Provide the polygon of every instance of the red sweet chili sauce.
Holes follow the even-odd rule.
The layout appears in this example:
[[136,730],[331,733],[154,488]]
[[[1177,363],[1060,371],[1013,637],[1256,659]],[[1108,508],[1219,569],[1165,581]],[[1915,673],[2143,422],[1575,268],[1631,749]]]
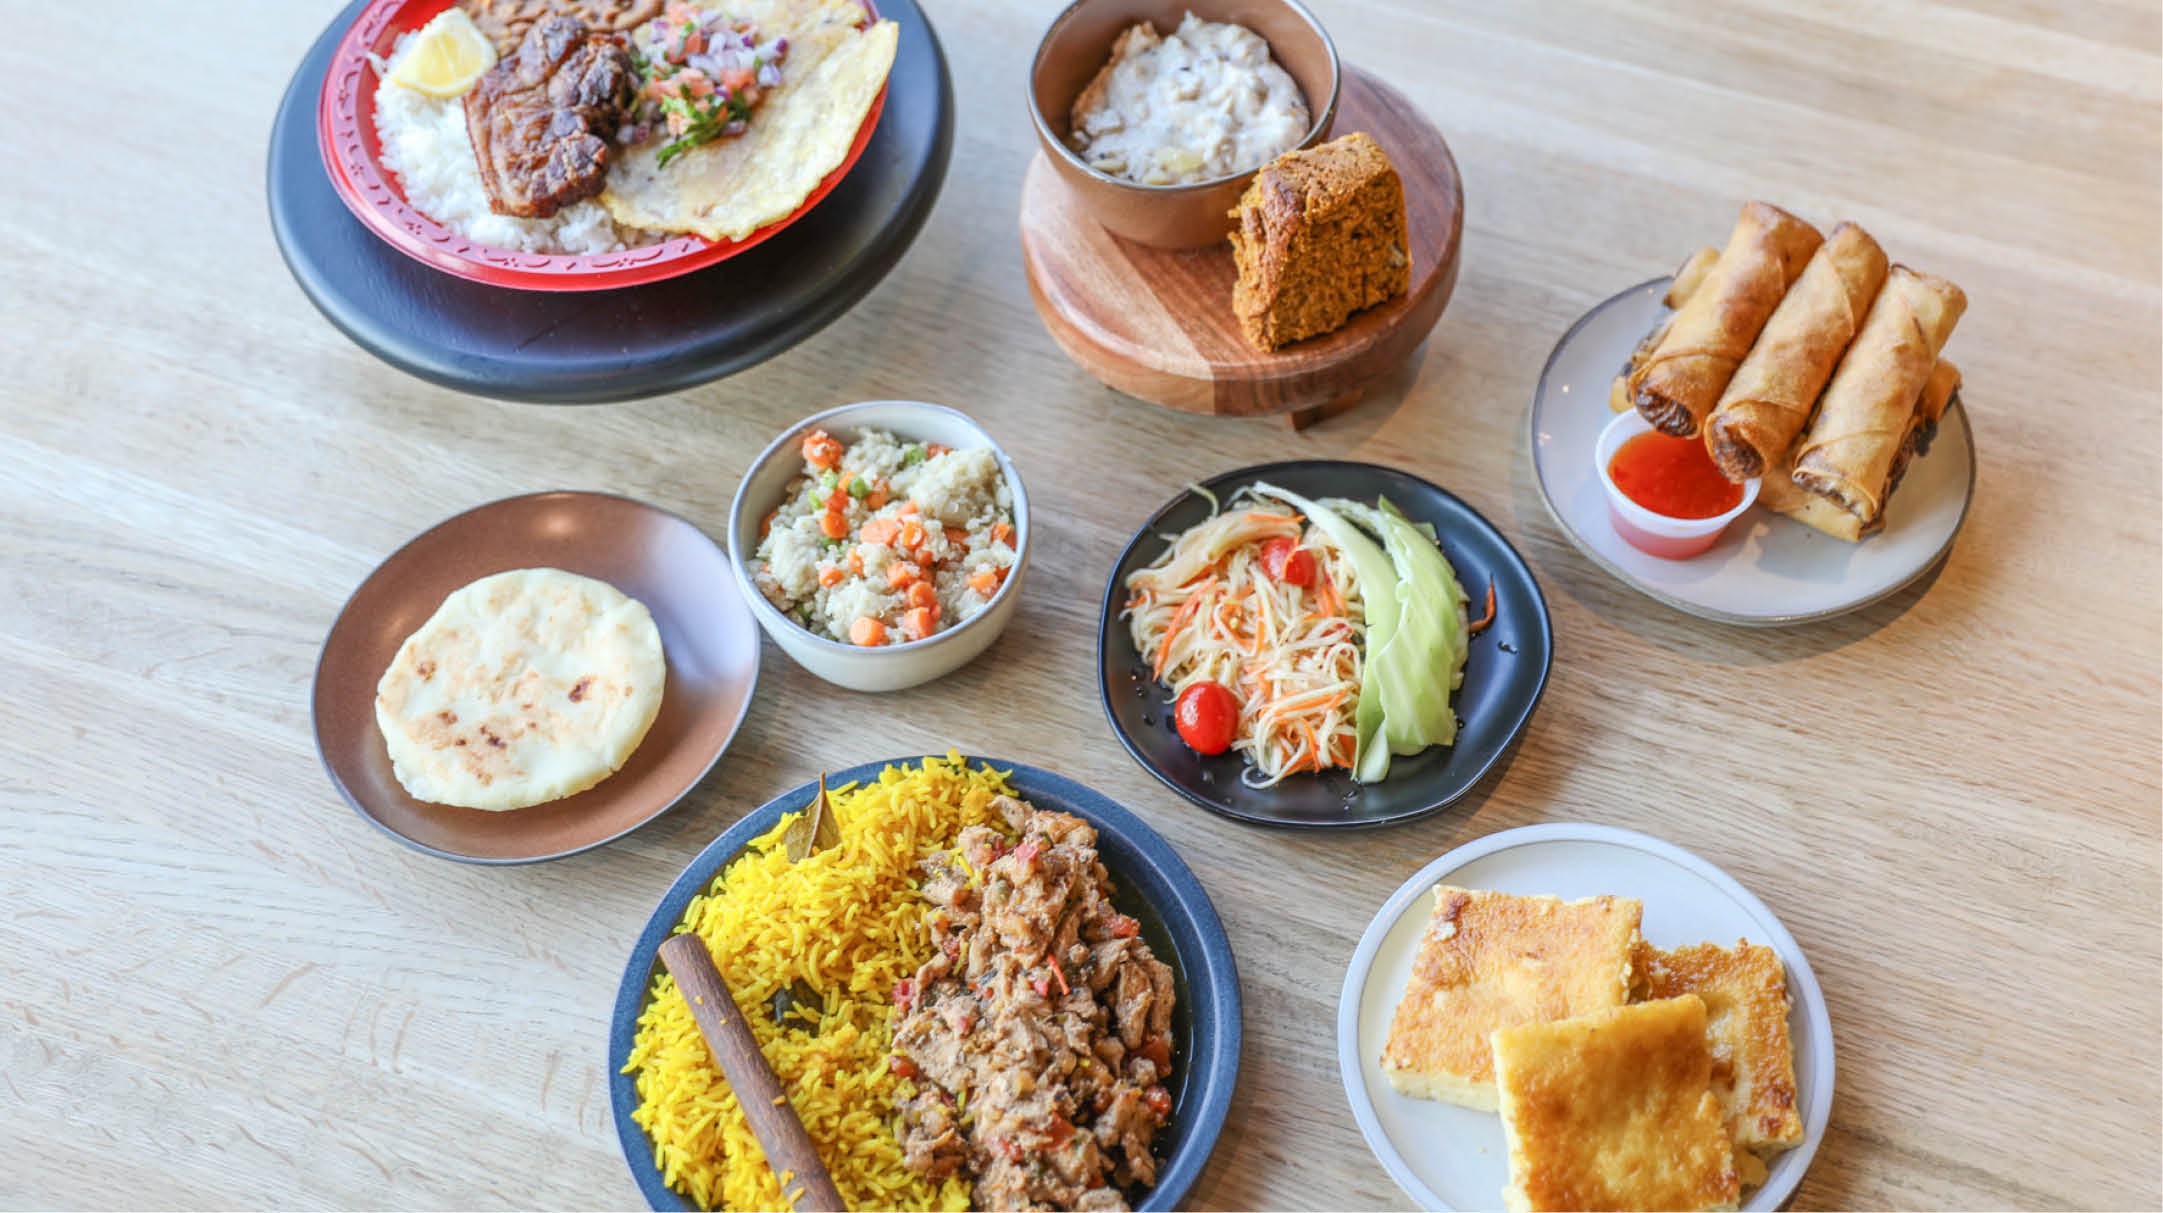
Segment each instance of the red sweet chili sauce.
[[1656,514],[1675,519],[1699,519],[1717,517],[1733,509],[1743,499],[1743,485],[1727,480],[1714,464],[1700,437],[1680,438],[1649,431],[1624,441],[1610,462],[1608,471],[1616,487],[1633,502]]

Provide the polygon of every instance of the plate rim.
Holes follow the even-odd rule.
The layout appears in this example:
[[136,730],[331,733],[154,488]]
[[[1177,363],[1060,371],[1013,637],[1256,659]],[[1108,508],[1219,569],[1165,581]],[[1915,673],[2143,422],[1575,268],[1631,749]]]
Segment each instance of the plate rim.
[[1912,571],[1878,591],[1821,610],[1778,615],[1746,615],[1708,607],[1650,586],[1596,551],[1563,514],[1540,467],[1537,451],[1538,425],[1551,376],[1563,351],[1595,317],[1641,292],[1672,281],[1672,275],[1662,275],[1633,285],[1599,302],[1578,317],[1553,346],[1543,365],[1525,414],[1524,436],[1534,484],[1551,520],[1572,546],[1600,569],[1629,588],[1685,614],[1714,622],[1749,628],[1779,628],[1821,621],[1858,611],[1902,591],[1945,562],[1972,510],[1976,484],[1980,478],[1971,417],[1957,393],[1952,407],[1962,411],[1962,439],[1967,452],[1969,470],[1959,513],[1942,544]]
[[762,635],[748,609],[732,595],[717,612],[726,616],[731,606],[741,612],[741,623],[748,626],[753,655],[749,682],[735,717],[722,741],[692,780],[649,814],[616,833],[564,850],[524,856],[477,856],[433,846],[394,829],[369,810],[338,772],[324,737],[320,706],[324,698],[323,671],[328,655],[357,598],[393,562],[422,541],[455,524],[468,521],[469,517],[516,503],[552,497],[594,498],[623,503],[685,525],[720,551],[705,529],[677,513],[628,496],[597,490],[551,489],[503,497],[471,507],[418,531],[376,563],[349,592],[320,643],[310,681],[309,704],[311,730],[320,766],[349,808],[375,829],[404,845],[432,857],[478,866],[509,867],[567,858],[613,843],[664,816],[702,783],[733,744],[749,713],[763,667]]
[[1401,1191],[1428,1210],[1454,1209],[1411,1173],[1395,1144],[1385,1133],[1366,1090],[1358,1043],[1359,1003],[1371,979],[1374,961],[1383,941],[1415,901],[1447,875],[1501,851],[1554,842],[1595,842],[1641,851],[1692,872],[1730,897],[1766,929],[1767,941],[1781,955],[1793,1001],[1822,1050],[1822,1059],[1812,1075],[1813,1090],[1822,1089],[1805,1125],[1803,1143],[1783,1153],[1776,1166],[1797,1159],[1783,1184],[1768,1181],[1753,1194],[1745,1209],[1777,1209],[1789,1199],[1807,1173],[1825,1133],[1836,1090],[1836,1042],[1823,992],[1805,953],[1772,909],[1718,866],[1682,846],[1640,831],[1588,822],[1548,822],[1500,830],[1459,845],[1421,867],[1386,899],[1360,935],[1340,990],[1336,1020],[1336,1047],[1340,1079],[1363,1139]]
[[[1325,831],[1368,830],[1406,824],[1436,814],[1472,794],[1522,738],[1551,681],[1554,660],[1555,634],[1551,610],[1530,564],[1495,524],[1461,497],[1412,471],[1362,460],[1293,459],[1243,466],[1192,482],[1158,508],[1135,531],[1110,565],[1098,618],[1094,651],[1099,702],[1111,732],[1132,761],[1157,781],[1190,802],[1226,818],[1248,825],[1291,831]],[[1456,505],[1488,531],[1521,572],[1534,594],[1544,657],[1530,695],[1503,742],[1492,749],[1469,779],[1441,799],[1416,810],[1384,817],[1342,821],[1293,821],[1250,814],[1202,796],[1174,781],[1149,760],[1119,723],[1106,673],[1106,641],[1117,615],[1113,608],[1119,597],[1119,572],[1142,541],[1154,537],[1154,526],[1200,488],[1210,488],[1233,478],[1256,479],[1285,469],[1317,466],[1352,469],[1407,478]]]
[[[1211,1051],[1211,1080],[1201,1093],[1193,1124],[1192,1155],[1169,1164],[1137,1209],[1176,1209],[1214,1155],[1238,1084],[1243,1054],[1244,1018],[1236,955],[1207,889],[1168,840],[1137,813],[1106,794],[1047,768],[964,753],[962,762],[1005,772],[1019,793],[1032,786],[1050,790],[1101,830],[1109,823],[1171,887],[1191,886],[1196,896],[1174,898],[1174,906],[1188,918],[1202,945],[1197,959],[1207,977],[1213,1000],[1224,1008]],[[609,1013],[606,1065],[611,1114],[626,1165],[648,1207],[660,1213],[689,1205],[662,1181],[652,1162],[652,1143],[631,1118],[626,1094],[635,1096],[635,1082],[618,1066],[618,1057],[627,1057],[656,952],[692,898],[702,892],[722,867],[785,814],[809,803],[819,784],[814,779],[789,788],[740,817],[682,867],[656,902],[629,951]],[[876,779],[885,768],[949,756],[908,754],[869,762],[826,774],[829,785]],[[1195,971],[1188,972],[1189,988],[1197,985]]]
[[[370,65],[370,48],[361,42],[365,26],[375,36],[409,6],[435,4],[438,0],[363,0],[333,46],[314,104],[318,153],[334,191],[362,226],[390,247],[434,269],[470,281],[501,288],[552,293],[610,290],[662,281],[720,264],[766,241],[808,214],[845,179],[864,153],[883,116],[890,81],[882,81],[843,158],[791,213],[735,241],[714,241],[689,233],[677,233],[659,243],[603,254],[524,253],[467,238],[412,205],[379,154],[366,150],[373,125],[362,123],[356,98],[349,107],[339,102],[340,80],[350,74],[355,88]],[[355,181],[335,145],[348,134],[361,141],[360,160],[369,180]],[[875,0],[854,0],[866,12],[865,28],[882,19]],[[395,200],[389,209],[364,197],[378,187]],[[587,263],[602,260],[622,262],[597,268]]]

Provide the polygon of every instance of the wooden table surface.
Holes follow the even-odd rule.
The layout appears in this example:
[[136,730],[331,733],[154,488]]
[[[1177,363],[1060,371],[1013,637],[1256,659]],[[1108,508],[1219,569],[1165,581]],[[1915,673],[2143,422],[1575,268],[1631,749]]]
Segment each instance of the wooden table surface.
[[[2159,11],[2147,0],[1845,4],[1312,0],[1346,57],[1394,82],[1448,134],[1467,185],[1462,277],[1441,324],[1389,396],[1307,431],[1189,417],[1108,393],[1069,366],[1030,311],[1013,213],[1033,139],[1021,102],[1026,61],[1055,0],[931,0],[960,102],[952,175],[924,234],[888,281],[826,332],[754,371],[672,397],[619,406],[550,409],[463,398],[388,370],[324,322],[287,277],[267,226],[262,186],[267,127],[291,70],[339,5],[253,0],[216,9],[132,0],[89,21],[70,5],[15,6],[0,51],[0,258],[0,670],[9,694],[0,739],[1,1206],[629,1206],[637,1201],[609,1119],[603,1036],[627,945],[682,864],[747,809],[825,768],[957,746],[1061,769],[1149,817],[1196,869],[1229,928],[1242,972],[1247,1034],[1238,1102],[1193,1205],[1349,1208],[1404,1204],[1358,1134],[1337,1075],[1332,1028],[1344,965],[1373,910],[1415,868],[1463,841],[1529,822],[1586,820],[1656,833],[1724,866],[1784,918],[1824,983],[1840,1057],[1831,1127],[1797,1200],[1804,1207],[2158,1206],[2159,1116]],[[318,646],[348,592],[407,536],[482,501],[555,486],[614,490],[679,511],[717,533],[749,456],[792,419],[837,402],[890,396],[951,402],[1003,439],[1028,479],[1041,533],[1020,615],[989,656],[937,685],[883,698],[834,691],[767,646],[760,693],[731,752],[682,806],[615,845],[557,863],[493,870],[429,859],[378,834],[340,801],[317,762],[307,699]],[[1745,197],[1866,224],[1896,256],[1963,283],[1971,306],[1955,338],[1981,463],[1972,517],[1941,572],[1852,617],[1784,631],[1734,630],[1677,614],[1608,579],[1562,538],[1530,481],[1523,416],[1552,343],[1589,305],[1723,236]],[[1129,762],[1105,727],[1093,683],[1093,617],[1106,568],[1145,514],[1189,479],[1285,455],[1381,460],[1433,478],[1489,516],[1528,558],[1549,597],[1558,641],[1552,684],[1515,757],[1458,808],[1399,829],[1327,836],[1256,831],[1189,808]]]

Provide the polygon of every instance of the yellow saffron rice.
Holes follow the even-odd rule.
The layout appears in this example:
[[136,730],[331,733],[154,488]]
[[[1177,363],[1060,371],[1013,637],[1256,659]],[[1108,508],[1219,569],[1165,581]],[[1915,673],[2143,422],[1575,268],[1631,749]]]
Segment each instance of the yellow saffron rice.
[[[841,841],[792,865],[780,840],[792,815],[749,844],[688,907],[677,929],[701,935],[850,1208],[966,1210],[971,1189],[960,1177],[934,1185],[905,1170],[897,1134],[900,1080],[889,1071],[891,990],[929,957],[928,905],[917,891],[917,861],[945,849],[967,824],[999,825],[992,798],[1011,791],[1002,772],[967,769],[958,752],[911,767],[887,767],[874,784],[848,786],[828,794]],[[640,1102],[633,1115],[654,1145],[656,1166],[669,1186],[706,1209],[778,1209],[790,1206],[672,978],[657,975],[650,1003],[641,1016],[625,1073],[635,1073]],[[776,1026],[766,1007],[773,995],[799,979],[816,991],[825,1008],[816,1021]]]

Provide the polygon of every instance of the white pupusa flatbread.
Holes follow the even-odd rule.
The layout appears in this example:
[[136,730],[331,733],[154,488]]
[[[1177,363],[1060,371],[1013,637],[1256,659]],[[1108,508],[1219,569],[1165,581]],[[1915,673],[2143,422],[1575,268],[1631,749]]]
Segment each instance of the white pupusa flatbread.
[[397,777],[408,793],[423,801],[498,812],[553,801],[591,787],[621,768],[648,731],[662,702],[666,669],[660,635],[646,607],[602,581],[554,569],[522,569],[484,577],[452,593],[424,625],[406,639],[380,681],[374,707]]

